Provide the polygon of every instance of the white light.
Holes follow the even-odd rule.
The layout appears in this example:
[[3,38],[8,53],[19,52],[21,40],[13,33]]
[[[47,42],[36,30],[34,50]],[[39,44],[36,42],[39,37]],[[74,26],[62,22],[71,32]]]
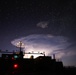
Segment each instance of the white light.
[[23,58],[31,58],[29,57],[34,56],[34,58],[37,58],[39,56],[44,56],[40,54],[25,54]]
[[25,47],[24,43],[23,43],[20,41],[15,44],[17,45],[15,46],[20,47],[21,44],[21,48],[24,48]]

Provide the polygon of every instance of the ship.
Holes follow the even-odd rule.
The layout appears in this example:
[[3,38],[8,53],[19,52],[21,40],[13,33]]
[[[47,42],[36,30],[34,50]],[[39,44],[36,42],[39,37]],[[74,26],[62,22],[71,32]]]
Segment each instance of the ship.
[[[23,51],[19,51],[21,52],[17,52],[9,53],[11,52],[7,53],[3,53],[0,59],[0,73],[3,74],[4,74],[4,73],[9,75],[13,74],[17,74],[18,72],[18,74],[23,73],[30,73],[41,72],[39,73],[43,72],[47,71],[45,72],[50,71],[48,72],[52,71],[51,72],[57,71],[60,70],[58,71],[62,70],[63,66],[63,63],[60,61],[56,61],[56,59],[52,59],[51,56],[45,56],[45,53],[43,56],[39,56],[36,58],[35,59],[33,55],[29,58],[23,58]],[[33,54],[31,52],[28,54]],[[42,52],[41,54],[43,54]]]
[[[21,46],[20,49],[18,52],[13,52],[15,51],[11,52],[7,52],[7,51],[2,53],[2,56],[0,58],[0,75],[58,75],[56,74],[61,75],[61,74],[64,75],[68,75],[66,72],[67,69],[64,68],[63,63],[62,61],[57,61],[55,58],[55,53],[53,56],[54,58],[53,58],[50,56],[46,56],[44,52],[43,53],[39,53],[38,51],[38,53],[43,55],[44,56],[39,56],[35,58],[34,57],[33,55],[30,56],[32,57],[28,58],[23,58],[24,54],[37,54],[37,53],[30,52],[26,53],[25,51],[25,53],[21,50]],[[67,72],[69,73],[69,69]],[[71,74],[72,73],[68,74],[71,75]]]

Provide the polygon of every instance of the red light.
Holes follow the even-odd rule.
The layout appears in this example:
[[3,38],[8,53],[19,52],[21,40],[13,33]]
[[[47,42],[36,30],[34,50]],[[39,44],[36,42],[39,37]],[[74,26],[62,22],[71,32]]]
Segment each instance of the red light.
[[14,60],[14,58],[12,56],[12,60]]
[[14,64],[14,68],[18,68],[18,64]]

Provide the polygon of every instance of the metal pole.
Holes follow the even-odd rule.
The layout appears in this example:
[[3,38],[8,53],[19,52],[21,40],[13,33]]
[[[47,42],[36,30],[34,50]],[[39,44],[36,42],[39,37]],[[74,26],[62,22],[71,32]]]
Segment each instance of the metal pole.
[[22,42],[20,40],[20,51],[21,53]]

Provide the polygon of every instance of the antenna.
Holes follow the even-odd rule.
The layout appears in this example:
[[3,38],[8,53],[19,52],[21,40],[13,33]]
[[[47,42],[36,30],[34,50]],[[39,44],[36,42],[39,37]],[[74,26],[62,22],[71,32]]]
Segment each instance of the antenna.
[[21,53],[22,46],[22,42],[21,41],[19,42],[20,46],[20,51]]
[[17,44],[17,48],[18,46],[21,53],[22,47],[24,47],[24,43],[23,45],[22,41],[19,41]]

